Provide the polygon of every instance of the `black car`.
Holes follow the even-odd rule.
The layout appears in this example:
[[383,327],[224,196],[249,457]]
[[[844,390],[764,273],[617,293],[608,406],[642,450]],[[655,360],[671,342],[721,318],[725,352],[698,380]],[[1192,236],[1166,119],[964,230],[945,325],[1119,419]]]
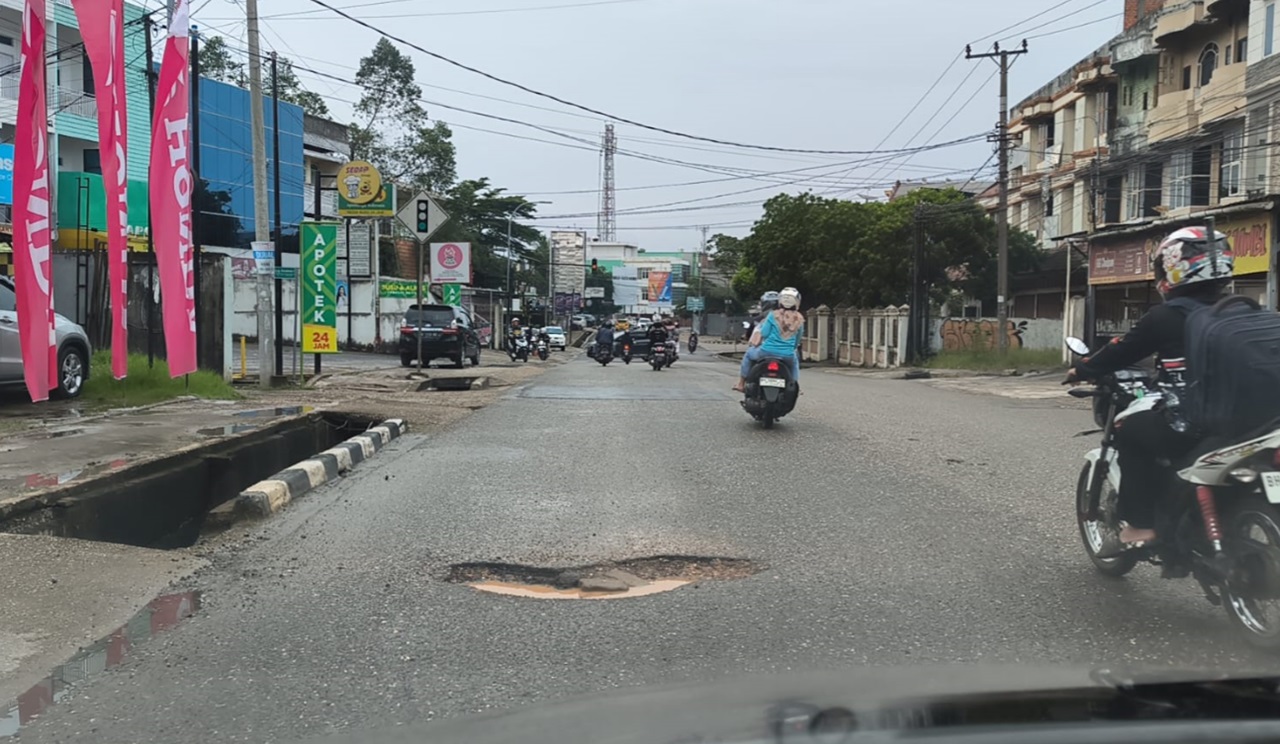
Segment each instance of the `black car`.
[[417,306],[412,304],[406,312],[401,327],[398,349],[402,365],[411,367],[417,359],[418,334],[422,335],[422,358],[425,365],[436,359],[448,357],[456,368],[462,368],[465,360],[470,360],[473,367],[479,365],[481,344],[476,325],[465,309],[455,306],[439,304]]

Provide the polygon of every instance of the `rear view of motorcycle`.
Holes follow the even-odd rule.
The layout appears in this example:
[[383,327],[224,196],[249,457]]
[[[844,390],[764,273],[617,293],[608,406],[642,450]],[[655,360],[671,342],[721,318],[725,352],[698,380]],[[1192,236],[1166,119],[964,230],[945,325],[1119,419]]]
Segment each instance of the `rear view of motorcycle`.
[[[1116,450],[1115,431],[1131,416],[1142,411],[1163,410],[1174,428],[1189,426],[1182,412],[1184,389],[1170,378],[1168,364],[1161,375],[1123,369],[1099,379],[1093,388],[1072,388],[1072,397],[1093,399],[1095,420],[1102,434],[1101,446],[1087,453],[1076,486],[1077,523],[1086,554],[1100,573],[1114,577],[1125,575],[1144,562],[1161,567],[1164,578],[1195,578],[1209,603],[1223,606],[1233,627],[1251,646],[1280,651],[1280,479],[1280,421],[1271,421],[1237,437],[1212,439],[1194,461],[1181,463],[1171,492],[1159,504],[1157,541],[1127,549],[1119,543],[1118,493],[1122,475]],[[1074,354],[1086,355],[1090,350],[1076,338],[1067,342]]]
[[792,378],[790,366],[781,360],[773,358],[765,358],[756,362],[751,368],[745,380],[744,397],[741,403],[743,408],[767,429],[773,428],[775,421],[793,411],[799,395],[798,381]]
[[654,371],[661,371],[663,367],[668,365],[669,361],[669,355],[666,342],[655,342],[650,349],[649,362]]

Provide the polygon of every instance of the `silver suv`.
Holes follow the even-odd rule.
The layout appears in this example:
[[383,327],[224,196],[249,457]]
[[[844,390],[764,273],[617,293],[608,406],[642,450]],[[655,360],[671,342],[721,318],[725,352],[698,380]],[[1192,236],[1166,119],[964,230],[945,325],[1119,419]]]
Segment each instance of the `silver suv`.
[[[58,351],[58,389],[51,392],[55,398],[72,398],[79,395],[89,374],[90,345],[87,335],[82,327],[60,314],[55,314]],[[8,277],[0,276],[0,387],[19,386],[24,384],[22,357],[18,334],[15,291],[13,281]]]

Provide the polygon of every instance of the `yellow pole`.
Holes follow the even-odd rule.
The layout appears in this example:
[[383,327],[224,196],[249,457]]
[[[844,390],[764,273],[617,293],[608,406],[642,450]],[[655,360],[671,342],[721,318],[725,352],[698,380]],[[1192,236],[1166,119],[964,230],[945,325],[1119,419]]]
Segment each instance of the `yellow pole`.
[[241,374],[240,372],[241,379],[247,379],[247,347],[246,336],[241,335],[240,340]]

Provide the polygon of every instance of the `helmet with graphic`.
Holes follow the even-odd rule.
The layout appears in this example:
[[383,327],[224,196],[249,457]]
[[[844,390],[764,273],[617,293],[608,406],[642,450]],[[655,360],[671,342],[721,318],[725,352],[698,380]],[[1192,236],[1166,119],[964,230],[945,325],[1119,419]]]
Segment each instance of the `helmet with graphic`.
[[760,298],[759,302],[760,312],[763,314],[770,312],[779,306],[779,292],[775,291],[766,291]]
[[778,303],[783,309],[795,310],[799,308],[801,297],[800,293],[795,287],[786,287],[778,293]]
[[1214,238],[1210,241],[1206,227],[1182,227],[1165,238],[1154,251],[1152,257],[1153,270],[1158,289],[1162,295],[1177,294],[1180,289],[1204,282],[1224,282],[1232,278],[1234,262],[1230,245],[1224,233],[1215,231]]

